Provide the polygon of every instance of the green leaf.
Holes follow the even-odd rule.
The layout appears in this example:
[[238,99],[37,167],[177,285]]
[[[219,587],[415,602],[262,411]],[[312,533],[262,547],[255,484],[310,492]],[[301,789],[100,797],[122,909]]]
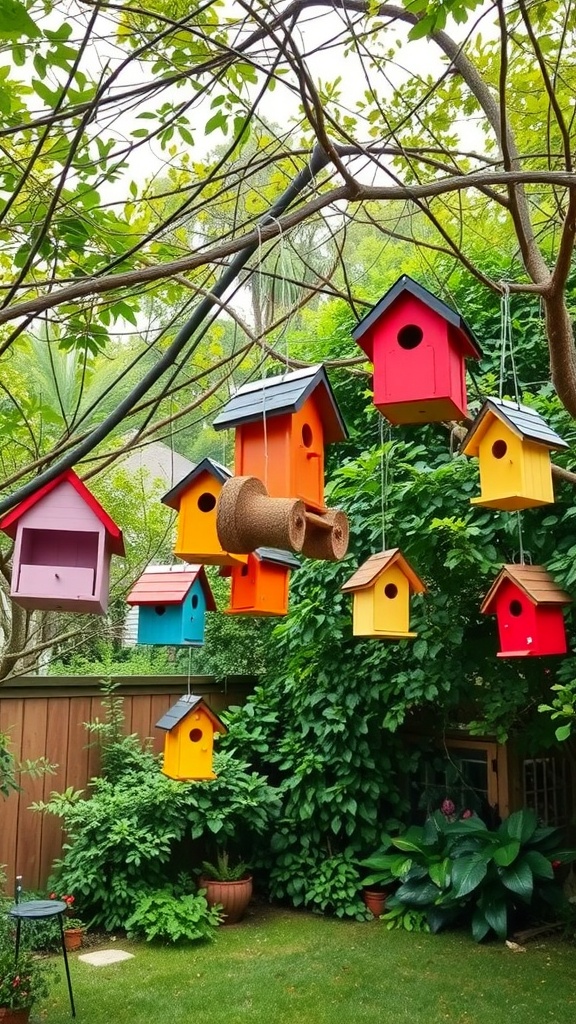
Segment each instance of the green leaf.
[[485,919],[500,939],[505,940],[507,933],[507,908],[505,900],[488,903],[482,907]]
[[566,724],[558,727],[555,731],[555,736],[558,741],[563,741],[567,740],[570,736],[572,731],[572,724]]
[[454,892],[454,896],[459,899],[467,895],[475,889],[482,882],[486,875],[487,871],[486,857],[482,854],[473,854],[472,856],[459,858],[454,861],[452,867],[452,884]]
[[530,902],[533,890],[533,875],[529,864],[524,857],[511,867],[507,869],[502,869],[500,876],[502,883],[510,890],[514,892],[518,895],[526,902]]
[[24,5],[18,0],[0,0],[0,37],[8,39],[19,39],[22,35],[32,38],[36,38],[42,34],[34,22],[29,15]]
[[484,914],[480,908],[477,908],[474,912],[472,919],[472,931],[473,937],[476,942],[482,941],[488,933],[490,929],[490,926]]
[[537,827],[537,817],[535,811],[530,808],[525,808],[510,815],[499,828],[499,833],[509,836],[512,839],[516,839],[522,844],[526,843],[531,838]]
[[535,878],[554,879],[554,871],[550,860],[538,851],[534,850],[529,850],[524,855],[524,859],[528,864]]
[[495,863],[501,867],[508,867],[516,858],[520,850],[520,842],[517,840],[513,840],[495,850],[493,857]]

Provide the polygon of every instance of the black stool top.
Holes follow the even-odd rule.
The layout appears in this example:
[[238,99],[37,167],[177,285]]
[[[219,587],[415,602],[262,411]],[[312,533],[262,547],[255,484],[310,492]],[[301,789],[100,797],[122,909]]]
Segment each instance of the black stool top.
[[38,919],[51,917],[62,913],[67,909],[67,905],[64,901],[58,900],[30,900],[14,905],[9,909],[8,913],[12,918],[31,919]]

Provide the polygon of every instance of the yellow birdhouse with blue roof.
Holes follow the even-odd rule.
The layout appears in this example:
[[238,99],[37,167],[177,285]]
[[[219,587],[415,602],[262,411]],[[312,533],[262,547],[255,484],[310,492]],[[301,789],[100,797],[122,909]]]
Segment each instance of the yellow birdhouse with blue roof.
[[213,770],[213,746],[215,733],[225,734],[227,730],[219,718],[207,705],[201,696],[190,694],[184,696],[156,723],[156,727],[166,731],[164,754],[163,773],[172,779],[184,781],[214,780],[216,776]]
[[386,639],[412,639],[417,635],[410,632],[410,598],[413,593],[426,593],[426,586],[414,571],[398,548],[373,554],[340,589],[344,592],[353,594],[353,635]]
[[228,469],[210,458],[206,457],[184,478],[162,497],[162,502],[178,512],[177,535],[174,553],[185,561],[194,563],[222,565],[234,565],[246,563],[247,555],[231,554],[223,549],[218,538],[216,526],[216,511],[218,499],[224,484],[232,475]]
[[550,451],[566,449],[567,445],[534,409],[507,400],[488,398],[460,447],[463,454],[479,457],[481,496],[472,499],[470,503],[510,511],[554,503]]

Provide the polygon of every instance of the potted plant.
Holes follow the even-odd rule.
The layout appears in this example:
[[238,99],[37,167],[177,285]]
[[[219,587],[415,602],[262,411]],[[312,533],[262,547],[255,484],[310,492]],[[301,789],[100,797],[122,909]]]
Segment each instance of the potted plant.
[[202,872],[199,882],[200,888],[205,891],[205,897],[209,907],[221,906],[225,924],[233,924],[241,920],[245,913],[252,894],[252,878],[245,863],[239,861],[235,866],[231,865],[228,852],[220,851],[217,855],[216,864],[206,862],[202,863]]
[[390,888],[398,884],[398,876],[393,872],[400,858],[397,853],[391,854],[386,852],[389,848],[389,842],[382,851],[359,863],[363,866],[371,869],[370,874],[363,879],[362,898],[367,908],[375,917],[379,917],[384,913],[387,899],[390,893]]
[[51,963],[28,952],[21,952],[16,964],[14,954],[14,948],[0,948],[0,1024],[24,1024],[28,1021],[31,1009],[35,1001],[46,996],[49,989],[49,976],[55,970]]
[[64,941],[67,952],[71,952],[77,950],[82,946],[85,927],[84,922],[79,918],[65,918],[63,925],[64,929]]

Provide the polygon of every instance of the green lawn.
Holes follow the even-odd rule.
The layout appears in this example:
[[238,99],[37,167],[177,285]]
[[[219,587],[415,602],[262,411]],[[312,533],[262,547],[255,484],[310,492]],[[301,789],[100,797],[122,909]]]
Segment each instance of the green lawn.
[[[115,944],[136,954],[135,959],[109,967],[92,967],[78,962],[75,954],[70,957],[79,1024],[242,1024],[356,1024],[363,1021],[384,1024],[572,1024],[576,1016],[575,947],[549,938],[528,945],[525,953],[514,953],[498,942],[479,947],[463,932],[435,936],[386,931],[381,922],[345,923],[293,911],[256,907],[241,925],[220,928],[213,944],[175,949],[119,941]],[[31,1020],[60,1024],[71,1021],[64,977],[49,999],[36,1007]]]

